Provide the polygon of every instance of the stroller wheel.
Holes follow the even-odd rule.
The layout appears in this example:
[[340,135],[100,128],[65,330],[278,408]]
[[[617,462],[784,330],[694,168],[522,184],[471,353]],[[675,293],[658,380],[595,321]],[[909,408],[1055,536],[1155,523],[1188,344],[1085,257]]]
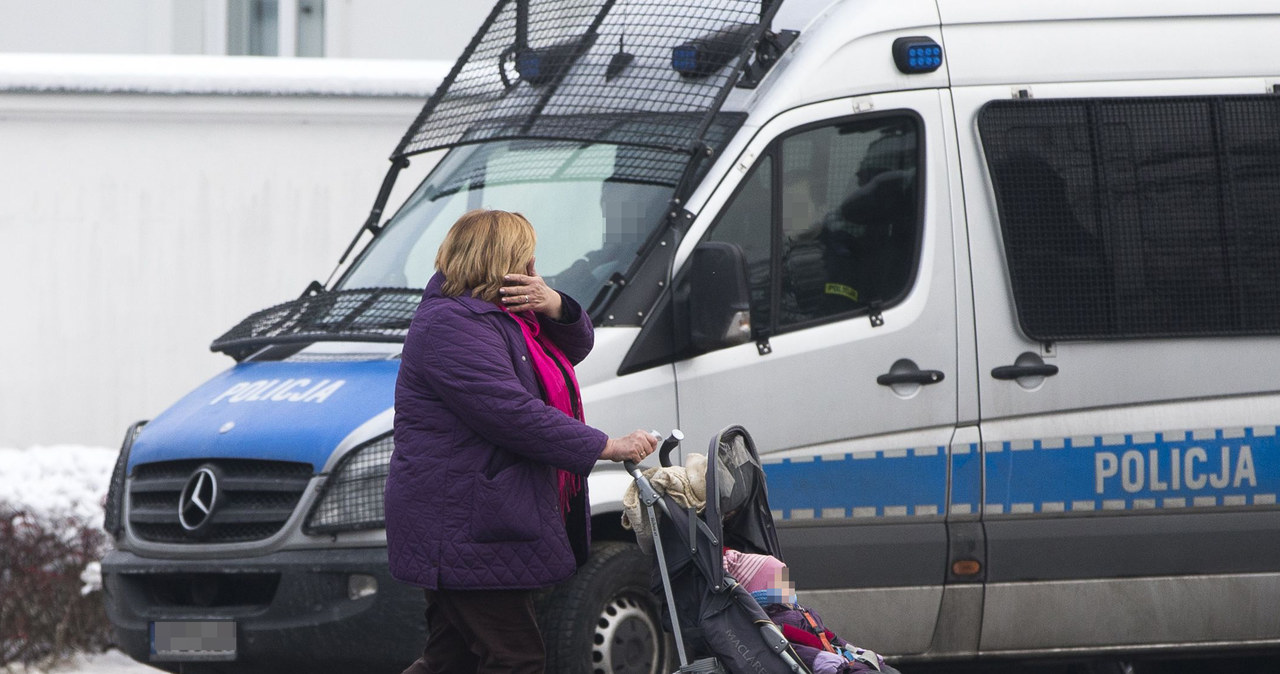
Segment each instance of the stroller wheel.
[[547,671],[559,674],[665,674],[673,668],[669,657],[674,648],[659,619],[660,604],[650,590],[650,561],[634,543],[604,541],[594,544],[588,560],[575,576],[546,593],[539,601],[539,611],[547,653]]

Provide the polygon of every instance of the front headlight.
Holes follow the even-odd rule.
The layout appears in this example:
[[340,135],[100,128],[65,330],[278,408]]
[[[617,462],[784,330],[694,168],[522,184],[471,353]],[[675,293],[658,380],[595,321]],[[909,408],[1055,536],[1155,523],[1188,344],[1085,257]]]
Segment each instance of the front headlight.
[[304,533],[315,534],[381,528],[385,527],[384,499],[385,485],[394,444],[392,435],[388,433],[357,447],[341,459],[326,482],[304,525]]
[[117,540],[123,529],[122,515],[125,496],[124,491],[125,480],[127,476],[126,468],[133,441],[147,421],[135,422],[127,431],[110,479],[106,501],[104,505],[104,531]]

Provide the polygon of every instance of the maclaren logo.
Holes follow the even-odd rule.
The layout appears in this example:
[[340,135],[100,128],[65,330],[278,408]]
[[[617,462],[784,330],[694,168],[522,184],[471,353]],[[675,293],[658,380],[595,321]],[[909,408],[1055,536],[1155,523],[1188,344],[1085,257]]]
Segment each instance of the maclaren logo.
[[731,629],[727,629],[723,632],[727,638],[732,651],[736,652],[742,660],[741,664],[753,671],[764,672],[765,666],[755,655],[749,646]]
[[324,379],[317,381],[306,378],[289,378],[236,383],[211,401],[211,405],[223,402],[233,403],[248,402],[307,402],[322,403],[345,384],[345,380],[336,380]]

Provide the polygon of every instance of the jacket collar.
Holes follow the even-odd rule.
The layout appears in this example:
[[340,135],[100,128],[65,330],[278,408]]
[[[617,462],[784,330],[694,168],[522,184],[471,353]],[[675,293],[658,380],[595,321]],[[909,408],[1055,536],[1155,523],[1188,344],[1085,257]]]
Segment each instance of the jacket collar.
[[456,301],[475,313],[486,313],[493,312],[506,313],[503,309],[493,303],[471,296],[469,289],[455,297],[449,297],[443,294],[442,287],[445,279],[442,273],[436,272],[429,281],[425,291],[425,299],[439,299]]

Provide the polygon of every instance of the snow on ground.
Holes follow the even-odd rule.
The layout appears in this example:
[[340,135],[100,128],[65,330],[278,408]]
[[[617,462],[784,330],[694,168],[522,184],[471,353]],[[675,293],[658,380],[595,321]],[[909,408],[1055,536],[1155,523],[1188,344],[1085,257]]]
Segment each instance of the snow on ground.
[[[78,655],[70,662],[65,665],[46,670],[33,669],[25,670],[20,668],[8,670],[14,674],[155,674],[162,671],[137,662],[115,649],[102,654],[86,655]],[[0,667],[0,672],[5,672],[4,668]]]
[[[105,498],[118,449],[72,445],[36,446],[24,450],[0,448],[0,501],[25,509],[35,516],[52,520],[70,516],[100,527],[103,519],[102,503]],[[136,662],[118,651],[113,650],[102,654],[78,655],[71,663],[47,671],[35,669],[24,670],[20,667],[8,671],[32,674],[155,674],[158,670]],[[101,586],[95,563],[82,577],[91,586]]]

